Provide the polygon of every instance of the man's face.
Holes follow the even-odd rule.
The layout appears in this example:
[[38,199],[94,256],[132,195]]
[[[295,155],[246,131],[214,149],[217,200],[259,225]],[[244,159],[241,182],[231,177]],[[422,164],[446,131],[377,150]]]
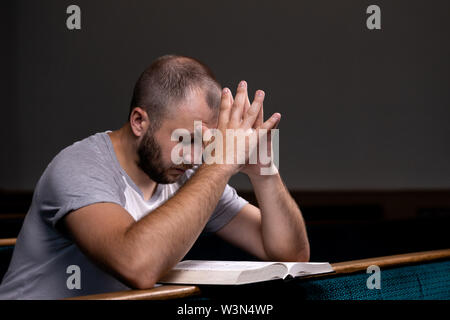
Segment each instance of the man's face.
[[155,132],[147,131],[138,148],[139,166],[153,181],[163,184],[173,183],[177,181],[186,170],[192,167],[192,165],[174,164],[171,160],[172,149],[180,142],[171,140],[172,132],[177,129],[186,129],[191,133],[192,141],[191,147],[193,160],[194,130],[194,121],[202,121],[203,131],[209,128],[216,128],[217,124],[217,115],[209,107],[205,99],[204,92],[199,90],[195,90],[190,93],[187,98],[176,106],[172,114],[164,119],[159,129]]

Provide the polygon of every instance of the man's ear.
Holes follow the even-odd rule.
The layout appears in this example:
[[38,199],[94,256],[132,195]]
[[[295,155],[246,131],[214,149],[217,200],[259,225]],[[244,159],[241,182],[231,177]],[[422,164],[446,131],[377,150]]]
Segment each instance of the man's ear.
[[139,107],[135,107],[132,111],[130,115],[130,119],[129,120],[131,129],[135,136],[138,137],[144,136],[144,135],[148,130],[150,126],[150,123],[149,118],[147,112],[143,109]]

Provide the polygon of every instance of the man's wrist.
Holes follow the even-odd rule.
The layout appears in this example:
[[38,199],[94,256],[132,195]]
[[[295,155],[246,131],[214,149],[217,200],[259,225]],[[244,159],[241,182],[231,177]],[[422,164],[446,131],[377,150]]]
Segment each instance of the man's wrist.
[[270,175],[266,175],[258,174],[248,175],[248,176],[250,180],[253,185],[257,184],[266,183],[271,183],[280,179],[280,176],[278,172],[275,173]]
[[217,163],[209,164],[204,163],[199,167],[204,169],[202,170],[211,170],[224,176],[227,180],[227,181],[235,174],[236,170],[235,166],[231,165],[221,164],[215,164]]

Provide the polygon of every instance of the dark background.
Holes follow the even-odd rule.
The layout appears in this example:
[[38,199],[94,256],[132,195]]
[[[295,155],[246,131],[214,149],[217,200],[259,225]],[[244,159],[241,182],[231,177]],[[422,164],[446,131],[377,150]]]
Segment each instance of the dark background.
[[[312,249],[312,260],[337,261],[380,255],[449,247],[448,230],[450,210],[450,2],[445,0],[381,1],[332,0],[316,1],[123,1],[3,0],[0,4],[1,24],[1,116],[0,211],[3,215],[0,230],[0,237],[15,237],[29,205],[33,189],[46,166],[61,149],[96,132],[117,129],[126,121],[133,86],[140,73],[159,55],[174,53],[196,57],[210,66],[221,83],[234,91],[239,80],[247,80],[252,95],[256,89],[266,90],[265,113],[280,112],[280,172],[307,220]],[[66,27],[66,8],[72,4],[80,5],[82,30],[69,31]],[[371,3],[381,7],[381,30],[368,30],[366,9]],[[244,176],[235,176],[230,183],[246,198],[252,201],[251,185]],[[193,252],[204,254],[215,241],[209,240],[207,246]]]

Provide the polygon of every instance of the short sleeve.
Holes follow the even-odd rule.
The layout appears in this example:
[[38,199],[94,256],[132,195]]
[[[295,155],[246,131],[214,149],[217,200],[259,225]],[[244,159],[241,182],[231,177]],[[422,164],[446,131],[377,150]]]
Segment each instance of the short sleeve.
[[45,171],[40,180],[35,191],[40,212],[43,220],[55,227],[58,221],[67,214],[82,207],[96,203],[107,202],[116,203],[123,206],[125,201],[123,193],[120,192],[120,185],[121,181],[117,178],[112,169],[93,152],[73,152],[77,150],[64,150],[54,158]]
[[205,227],[204,231],[209,232],[216,232],[230,222],[231,220],[248,202],[237,194],[236,190],[232,187],[227,184],[223,194],[209,220]]

